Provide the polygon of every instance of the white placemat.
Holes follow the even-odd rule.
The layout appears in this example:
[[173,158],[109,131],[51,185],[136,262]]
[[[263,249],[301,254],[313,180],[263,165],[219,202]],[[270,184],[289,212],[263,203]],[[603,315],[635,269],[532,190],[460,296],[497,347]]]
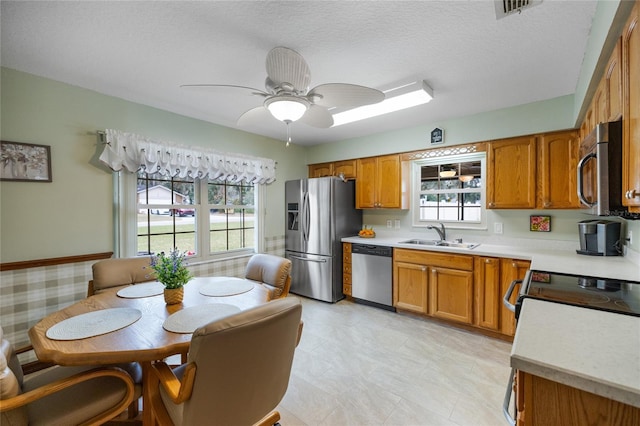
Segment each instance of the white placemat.
[[143,283],[131,285],[127,287],[120,289],[117,293],[118,296],[124,298],[140,298],[153,296],[158,295],[163,293],[164,289],[164,285],[156,280],[155,282]]
[[200,293],[206,296],[218,297],[235,295],[244,293],[252,290],[255,284],[251,281],[245,279],[229,277],[211,277],[209,278],[202,278],[202,280],[206,280],[200,287]]
[[143,315],[140,310],[132,308],[110,308],[78,315],[64,320],[49,328],[46,333],[47,337],[54,340],[77,340],[104,334],[121,329],[137,321]]
[[168,331],[178,333],[193,333],[197,328],[215,320],[240,312],[240,308],[227,304],[204,304],[183,309],[173,314],[166,319],[162,327]]

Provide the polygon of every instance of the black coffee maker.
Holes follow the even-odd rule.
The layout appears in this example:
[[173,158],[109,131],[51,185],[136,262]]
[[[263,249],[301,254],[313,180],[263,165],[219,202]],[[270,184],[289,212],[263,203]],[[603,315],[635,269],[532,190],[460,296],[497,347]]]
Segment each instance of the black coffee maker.
[[578,223],[580,245],[580,249],[576,252],[580,254],[598,256],[617,256],[622,254],[622,250],[620,238],[621,230],[621,226],[620,222],[601,220],[585,220]]

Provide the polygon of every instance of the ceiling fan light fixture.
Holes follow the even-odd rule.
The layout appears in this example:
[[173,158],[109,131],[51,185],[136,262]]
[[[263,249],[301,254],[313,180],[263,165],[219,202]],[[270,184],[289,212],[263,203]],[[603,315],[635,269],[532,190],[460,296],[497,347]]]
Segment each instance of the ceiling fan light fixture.
[[439,172],[439,175],[440,177],[449,178],[456,176],[456,171],[454,170],[443,170]]
[[306,112],[310,105],[308,101],[302,98],[291,96],[278,96],[269,98],[265,102],[265,106],[275,118],[283,122],[294,122],[300,119]]
[[424,80],[421,80],[402,85],[385,91],[385,99],[381,102],[352,109],[337,113],[333,115],[334,121],[334,127],[401,110],[424,104],[430,102],[433,98],[433,91]]

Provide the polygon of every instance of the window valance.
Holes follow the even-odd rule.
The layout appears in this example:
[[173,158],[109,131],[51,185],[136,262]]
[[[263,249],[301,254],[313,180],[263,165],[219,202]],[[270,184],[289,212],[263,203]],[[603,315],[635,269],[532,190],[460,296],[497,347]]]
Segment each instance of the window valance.
[[149,173],[158,173],[169,176],[182,178],[189,177],[196,178],[221,179],[229,181],[245,181],[257,184],[268,184],[276,180],[274,160],[233,153],[228,153],[202,147],[186,146],[170,142],[152,140],[143,136],[111,129],[107,129],[105,133],[106,141],[105,147],[99,158],[105,164],[114,171],[126,170],[133,173],[143,170]]

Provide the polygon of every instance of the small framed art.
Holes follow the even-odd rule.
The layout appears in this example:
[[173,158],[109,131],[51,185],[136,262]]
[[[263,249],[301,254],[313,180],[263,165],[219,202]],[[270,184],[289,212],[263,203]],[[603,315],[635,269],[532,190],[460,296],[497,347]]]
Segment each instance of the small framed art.
[[530,231],[537,232],[551,232],[551,216],[530,215]]
[[13,181],[27,181],[52,182],[50,146],[6,141],[0,141],[0,180]]

